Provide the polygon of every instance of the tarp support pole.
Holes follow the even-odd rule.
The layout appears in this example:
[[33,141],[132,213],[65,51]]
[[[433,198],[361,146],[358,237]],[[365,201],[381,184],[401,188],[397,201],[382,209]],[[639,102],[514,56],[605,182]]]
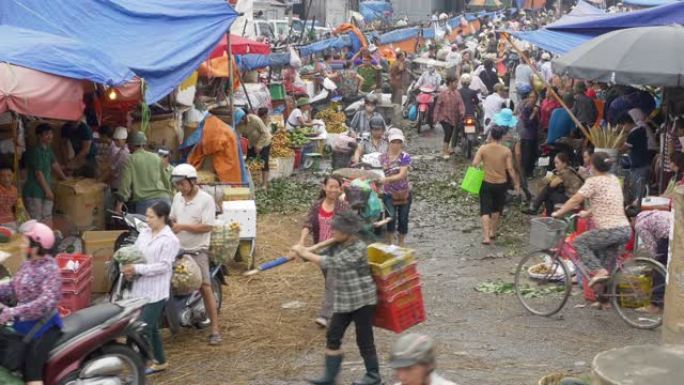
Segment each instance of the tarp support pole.
[[578,119],[573,113],[569,107],[565,104],[560,96],[555,92],[550,84],[546,80],[538,71],[536,67],[532,64],[530,60],[511,38],[507,32],[501,33],[527,65],[528,64],[533,71],[536,76],[542,81],[547,89],[551,94],[560,104],[568,113],[571,118],[576,125],[589,141],[591,137],[589,132]]
[[[256,113],[256,110],[255,112],[252,104],[245,84],[242,80],[240,80],[240,84],[241,84],[247,100],[249,108],[249,110],[253,112],[254,113]],[[241,79],[245,76],[241,73]]]
[[228,65],[228,69],[229,93],[229,108],[231,115],[231,127],[235,129],[234,99],[234,86],[233,88],[234,80],[233,67],[232,46],[230,34],[230,30],[228,30],[226,34],[227,38],[227,45]]

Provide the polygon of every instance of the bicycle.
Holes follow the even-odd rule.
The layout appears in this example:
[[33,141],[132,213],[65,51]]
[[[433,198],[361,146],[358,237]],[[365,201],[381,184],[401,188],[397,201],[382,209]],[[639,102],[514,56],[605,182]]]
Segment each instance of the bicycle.
[[[526,310],[536,315],[549,317],[559,312],[566,304],[572,293],[572,275],[578,272],[587,280],[592,276],[572,245],[573,235],[567,236],[571,222],[579,215],[575,214],[564,220],[545,217],[532,219],[530,243],[538,249],[524,257],[516,267],[514,286],[517,297]],[[597,293],[597,298],[603,302],[609,301],[616,312],[630,326],[641,329],[654,329],[662,325],[662,314],[649,314],[640,309],[652,303],[663,309],[666,269],[662,264],[650,258],[639,257],[629,252],[609,262],[608,270],[611,272],[605,283],[605,293]]]

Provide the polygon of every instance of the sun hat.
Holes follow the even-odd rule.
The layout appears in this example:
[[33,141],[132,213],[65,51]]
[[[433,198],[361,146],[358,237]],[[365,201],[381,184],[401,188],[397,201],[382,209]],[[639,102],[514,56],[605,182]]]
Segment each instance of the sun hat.
[[235,111],[235,117],[234,115],[235,123],[236,124],[240,124],[246,114],[244,110],[241,108],[237,108]]
[[348,211],[344,211],[335,215],[332,222],[332,228],[346,234],[354,234],[359,233],[362,229],[362,224],[360,219],[354,212]]
[[494,124],[500,126],[512,128],[517,126],[518,120],[513,114],[512,110],[508,108],[504,108],[498,113],[494,115]]
[[435,352],[433,339],[428,336],[414,333],[401,336],[395,343],[391,351],[389,366],[393,369],[405,368],[420,364],[429,365],[434,365],[435,361]]
[[129,143],[134,146],[141,146],[146,144],[147,143],[147,139],[144,133],[139,131],[138,131],[134,133],[129,137]]
[[310,104],[309,98],[305,97],[300,97],[302,98],[297,99],[297,104],[296,102],[297,107],[305,106]]
[[126,140],[128,136],[128,131],[126,127],[120,126],[115,128],[115,130],[112,137],[113,139],[122,140]]
[[388,140],[391,144],[394,140],[401,140],[402,143],[405,143],[405,137],[402,131],[401,130],[396,128],[393,128],[389,130],[388,135]]

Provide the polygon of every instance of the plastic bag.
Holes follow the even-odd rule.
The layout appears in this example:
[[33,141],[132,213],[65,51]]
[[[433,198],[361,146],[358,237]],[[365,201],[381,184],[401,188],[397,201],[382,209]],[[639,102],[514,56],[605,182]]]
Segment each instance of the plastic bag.
[[354,151],[357,146],[356,139],[350,136],[345,133],[339,135],[333,140],[332,147],[333,151],[337,153],[348,154]]
[[411,121],[416,121],[417,119],[417,115],[418,111],[417,110],[417,106],[414,104],[412,104],[409,109],[407,118]]
[[0,384],[7,385],[24,385],[24,382],[15,376],[8,370],[2,367],[0,367]]
[[173,293],[177,295],[187,295],[200,288],[202,284],[202,276],[200,268],[196,261],[190,255],[184,255],[178,259],[174,265],[174,269],[172,279],[172,283]]
[[461,184],[461,188],[466,191],[472,194],[477,195],[479,194],[484,177],[484,172],[482,169],[470,166],[467,171]]
[[209,251],[209,255],[213,262],[220,265],[227,263],[235,255],[240,242],[240,227],[238,223],[232,222],[233,223],[214,226],[211,236]]
[[290,57],[290,63],[289,61],[290,66],[294,67],[295,68],[300,68],[302,65],[302,61],[299,55],[296,50],[292,47],[289,47]]
[[143,254],[138,247],[133,245],[129,246],[124,246],[119,249],[114,253],[113,258],[115,261],[122,265],[142,263],[146,263],[146,260]]

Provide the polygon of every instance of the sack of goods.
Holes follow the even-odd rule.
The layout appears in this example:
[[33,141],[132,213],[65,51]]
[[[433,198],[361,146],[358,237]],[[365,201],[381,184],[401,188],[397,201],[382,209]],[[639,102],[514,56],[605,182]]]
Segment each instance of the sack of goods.
[[333,141],[332,146],[333,152],[338,153],[349,154],[356,150],[357,146],[356,139],[346,134],[339,134]]
[[200,267],[190,255],[184,255],[179,259],[177,259],[175,264],[172,279],[172,287],[174,295],[187,295],[198,289],[202,283],[202,276]]
[[210,257],[215,264],[222,265],[230,261],[231,258],[235,255],[240,242],[240,225],[236,222],[230,222],[232,223],[214,226],[211,237],[209,252]]
[[390,245],[376,243],[368,246],[368,258],[372,274],[378,290],[378,303],[374,320],[374,326],[400,333],[426,320],[424,305],[421,288],[421,281],[418,273],[413,250]]

